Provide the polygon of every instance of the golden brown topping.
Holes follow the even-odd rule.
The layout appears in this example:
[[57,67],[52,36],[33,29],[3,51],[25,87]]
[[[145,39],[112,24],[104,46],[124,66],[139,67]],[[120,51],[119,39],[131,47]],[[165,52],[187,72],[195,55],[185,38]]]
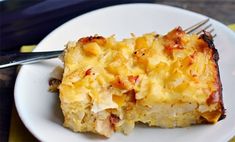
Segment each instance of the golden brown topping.
[[202,53],[205,53],[210,54],[211,50],[212,49],[208,48],[208,44],[206,42],[205,43],[203,39],[199,39],[197,43],[198,44],[197,48],[197,52],[198,51]]
[[179,50],[183,49],[182,40],[183,39],[181,39],[184,34],[185,34],[181,27],[177,27],[179,28],[176,28],[172,31],[167,34],[168,35],[163,36],[163,39],[166,41],[164,45],[166,53],[171,56],[172,56],[173,49],[174,50]]
[[215,92],[211,93],[211,94],[206,101],[208,105],[210,105],[214,103],[218,103],[220,101],[220,97],[218,92]]
[[182,29],[181,27],[178,27],[176,28],[164,36],[162,37],[166,40],[171,40],[177,43],[179,42],[178,39],[179,38],[181,38],[184,34],[185,36],[185,33]]
[[203,33],[204,34],[200,35],[199,39],[203,39],[208,45],[210,48],[214,48],[213,39],[213,37],[209,32],[203,31]]
[[182,61],[182,67],[183,65],[187,67],[192,65],[194,61],[194,58],[196,53],[193,53],[192,55],[185,57]]
[[102,46],[105,45],[106,41],[106,39],[104,37],[100,36],[91,36],[83,38],[82,38],[78,40],[80,43],[85,44],[92,42],[96,42],[98,44]]
[[135,84],[139,76],[135,76],[131,75],[129,77],[128,75],[128,80],[133,84]]
[[112,82],[111,81],[112,86],[120,89],[125,89],[126,88],[124,83],[125,82],[121,81],[120,77],[117,76],[115,80]]
[[136,102],[136,93],[134,89],[133,89],[131,90],[130,90],[125,93],[127,96],[129,100],[129,102],[131,102],[135,104]]
[[174,43],[171,45],[165,46],[165,51],[168,55],[172,56],[174,50],[182,50],[183,48],[182,49],[181,45]]

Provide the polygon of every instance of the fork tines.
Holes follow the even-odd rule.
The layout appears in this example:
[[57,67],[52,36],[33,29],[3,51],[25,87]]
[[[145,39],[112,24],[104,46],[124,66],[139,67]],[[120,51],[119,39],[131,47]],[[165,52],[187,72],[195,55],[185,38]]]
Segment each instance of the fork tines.
[[209,18],[207,19],[202,21],[184,30],[187,34],[195,34],[199,35],[204,31],[209,32],[212,36],[213,37],[217,36],[215,35],[217,34],[213,34],[214,30],[214,27],[213,29],[212,24],[208,24],[208,23],[210,19]]

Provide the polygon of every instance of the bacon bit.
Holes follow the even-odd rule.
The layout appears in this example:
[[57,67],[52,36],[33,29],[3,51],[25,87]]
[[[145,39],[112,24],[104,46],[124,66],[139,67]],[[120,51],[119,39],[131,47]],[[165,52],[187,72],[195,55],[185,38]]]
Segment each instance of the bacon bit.
[[218,103],[220,101],[220,97],[218,92],[212,92],[210,96],[208,97],[206,101],[208,105],[215,103]]
[[129,98],[129,101],[135,104],[136,102],[136,93],[134,89],[130,90],[125,93]]
[[[197,53],[194,53],[184,58],[181,65],[187,66],[191,66],[194,62],[195,54]],[[191,71],[190,72],[191,74]]]
[[169,56],[173,56],[173,51],[176,50],[180,50],[184,49],[180,46],[175,47],[171,46],[165,46],[165,51]]
[[110,118],[110,123],[113,124],[115,124],[119,122],[120,120],[121,119],[117,116],[113,114],[111,114],[109,120]]
[[191,66],[193,63],[193,61],[190,57],[189,61],[188,66]]
[[196,53],[193,53],[193,54],[189,56],[189,59],[188,66],[191,66],[193,63],[195,56]]
[[191,55],[190,56],[189,66],[193,64],[195,58],[196,52],[195,52]]
[[124,89],[125,89],[125,86],[124,81],[123,83],[120,79],[120,77],[117,77],[115,81],[111,82],[112,86],[117,88]]
[[182,47],[181,40],[180,43],[177,39],[177,43],[176,41],[173,46],[174,48],[173,49],[177,50],[181,50],[185,48]]
[[78,42],[83,43],[81,44],[86,44],[90,42],[95,42],[99,44],[100,45],[104,45],[106,42],[105,38],[101,36],[88,36],[90,37],[85,37],[78,40]]
[[87,70],[86,69],[85,76],[90,75],[91,75],[91,69],[93,68],[91,68]]
[[172,55],[173,51],[173,48],[169,46],[165,46],[165,51],[168,55]]
[[189,56],[192,57],[190,58],[194,59],[196,54],[196,52],[195,52]]
[[136,83],[139,76],[138,75],[136,76],[130,75],[129,77],[128,75],[128,80],[133,84],[135,84]]

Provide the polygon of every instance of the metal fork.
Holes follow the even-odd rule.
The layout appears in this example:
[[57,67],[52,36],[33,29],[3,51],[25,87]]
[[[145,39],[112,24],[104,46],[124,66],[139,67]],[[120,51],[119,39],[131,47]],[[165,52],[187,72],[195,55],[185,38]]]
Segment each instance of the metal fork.
[[[16,65],[25,64],[34,62],[38,62],[44,60],[58,57],[59,56],[63,53],[63,50],[59,50],[60,51],[37,52],[19,53],[20,52],[12,53],[8,53],[10,52],[4,53],[0,53],[0,69],[3,68],[10,67]],[[206,19],[194,25],[189,27],[184,30],[187,34],[195,34],[199,35],[204,31],[208,30],[210,31],[206,31],[212,34],[212,35],[213,38],[214,36],[215,38],[216,34],[213,34],[214,29],[212,28],[212,24],[206,25],[209,21],[209,19]]]
[[211,22],[210,24],[206,24],[208,23],[210,19],[209,18],[207,19],[202,21],[190,27],[185,29],[184,31],[188,34],[194,34],[199,35],[205,31],[209,32],[212,36],[213,38],[216,37],[216,34],[212,32],[214,32],[214,27],[213,29]]

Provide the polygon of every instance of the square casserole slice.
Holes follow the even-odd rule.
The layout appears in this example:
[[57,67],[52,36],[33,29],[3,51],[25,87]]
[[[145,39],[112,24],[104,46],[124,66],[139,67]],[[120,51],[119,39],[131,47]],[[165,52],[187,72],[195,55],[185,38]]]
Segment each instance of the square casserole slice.
[[215,123],[225,117],[222,99],[222,89],[217,61],[218,61],[218,54],[215,48],[210,35],[205,33],[200,36],[187,34],[179,27],[174,29],[165,35],[160,35],[152,33],[137,37],[133,35],[131,38],[120,41],[116,41],[114,36],[106,38],[99,36],[94,36],[82,38],[75,42],[69,42],[63,56],[64,66],[63,78],[59,87],[59,95],[64,118],[64,126],[71,129],[76,132],[92,132],[109,137],[114,132],[118,131],[127,134],[131,132],[134,127],[136,122],[141,122],[151,126],[156,126],[165,128],[186,127],[195,124]]

